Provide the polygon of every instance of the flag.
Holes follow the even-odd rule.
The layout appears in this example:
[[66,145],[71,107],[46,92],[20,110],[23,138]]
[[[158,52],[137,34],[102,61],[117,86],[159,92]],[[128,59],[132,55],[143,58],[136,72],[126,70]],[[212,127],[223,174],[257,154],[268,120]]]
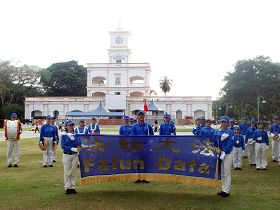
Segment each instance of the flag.
[[147,112],[148,110],[148,106],[145,100],[144,105],[144,112]]

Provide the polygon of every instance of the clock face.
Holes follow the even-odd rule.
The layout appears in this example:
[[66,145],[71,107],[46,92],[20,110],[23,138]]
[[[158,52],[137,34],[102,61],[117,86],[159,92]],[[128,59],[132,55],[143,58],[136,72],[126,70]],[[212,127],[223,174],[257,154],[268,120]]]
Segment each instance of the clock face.
[[118,44],[121,44],[123,42],[123,38],[118,36],[118,37],[115,38],[115,42]]

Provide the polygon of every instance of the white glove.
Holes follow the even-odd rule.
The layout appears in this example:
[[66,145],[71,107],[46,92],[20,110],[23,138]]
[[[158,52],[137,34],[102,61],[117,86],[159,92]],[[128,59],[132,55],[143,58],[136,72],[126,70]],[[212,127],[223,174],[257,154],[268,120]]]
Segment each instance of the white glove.
[[71,148],[71,151],[76,152],[78,152],[77,148]]
[[239,144],[239,140],[237,140],[236,143]]
[[274,133],[271,133],[271,134],[272,139],[275,135]]
[[262,139],[262,137],[258,137],[257,140],[261,141]]
[[225,140],[229,135],[229,134],[224,133],[223,135],[222,133],[221,140],[221,141]]
[[53,141],[54,144],[57,144],[57,141]]
[[248,138],[248,144],[251,144],[253,140],[251,137],[249,140]]
[[41,145],[39,146],[43,146],[43,142],[41,140],[39,144]]
[[268,146],[267,144],[266,149],[269,150],[269,145]]
[[221,161],[222,160],[225,158],[226,154],[224,151],[222,151],[220,157]]

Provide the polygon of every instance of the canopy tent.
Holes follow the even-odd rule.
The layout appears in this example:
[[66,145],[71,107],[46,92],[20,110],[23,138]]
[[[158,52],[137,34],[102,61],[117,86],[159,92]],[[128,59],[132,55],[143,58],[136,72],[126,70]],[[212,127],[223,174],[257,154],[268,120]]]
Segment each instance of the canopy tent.
[[111,112],[107,109],[106,109],[104,105],[100,102],[99,106],[94,110],[89,112],[70,112],[66,113],[66,117],[120,117],[124,115],[124,113],[122,112]]
[[163,109],[159,108],[153,100],[148,104],[148,111],[165,111]]

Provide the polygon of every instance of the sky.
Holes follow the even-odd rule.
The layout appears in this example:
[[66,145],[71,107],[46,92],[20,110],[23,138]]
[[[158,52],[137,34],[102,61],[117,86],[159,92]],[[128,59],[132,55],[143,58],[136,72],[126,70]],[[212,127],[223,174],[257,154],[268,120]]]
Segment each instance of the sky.
[[149,62],[152,70],[151,83],[151,88],[157,91],[158,95],[163,95],[159,88],[159,80],[163,75],[172,80],[172,87],[169,96],[210,96],[214,99],[219,96],[220,89],[225,85],[223,78],[229,71],[233,71],[234,65],[238,60],[254,58],[259,55],[270,56],[273,61],[280,62],[280,29],[279,25],[280,15],[280,1],[275,0],[140,0],[30,0],[0,0],[0,21],[1,25],[0,38],[0,60],[9,60],[21,64],[34,65],[45,68],[56,62],[65,62],[71,60],[75,60],[86,67],[86,63],[108,63],[108,50],[110,46],[110,37],[108,32],[117,29],[120,19],[122,28],[131,32],[129,40],[129,47],[132,52],[131,62]]

